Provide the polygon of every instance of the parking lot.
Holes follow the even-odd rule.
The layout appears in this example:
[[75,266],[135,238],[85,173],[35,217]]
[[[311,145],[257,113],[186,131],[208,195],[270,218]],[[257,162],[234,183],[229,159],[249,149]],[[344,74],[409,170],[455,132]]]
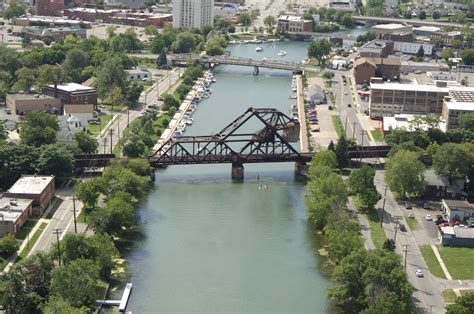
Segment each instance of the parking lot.
[[[416,220],[416,226],[412,230],[414,236],[418,245],[437,244],[439,243],[438,236],[438,227],[435,222],[437,215],[442,214],[440,207],[440,202],[429,202],[430,209],[423,208],[424,203],[422,202],[412,203],[412,209],[406,209],[404,203],[400,204],[403,206],[403,212],[406,217],[406,220],[412,219]],[[410,213],[413,213],[414,218],[408,218]],[[430,215],[432,220],[431,221],[427,220],[427,215]]]

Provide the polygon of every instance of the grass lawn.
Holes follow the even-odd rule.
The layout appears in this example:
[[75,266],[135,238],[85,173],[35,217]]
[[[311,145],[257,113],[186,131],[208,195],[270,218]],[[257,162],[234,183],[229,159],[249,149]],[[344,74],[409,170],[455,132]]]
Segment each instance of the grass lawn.
[[23,226],[22,228],[15,236],[17,239],[22,240],[26,239],[28,234],[34,228],[38,221],[37,219],[29,219]]
[[27,256],[31,249],[34,245],[47,225],[47,223],[43,222],[39,227],[35,233],[30,238],[29,245],[26,246],[21,252],[19,256],[22,258],[28,257]]
[[383,142],[384,141],[384,137],[382,131],[380,129],[376,129],[372,131],[371,132],[371,133],[375,141],[379,142]]
[[383,245],[387,238],[386,237],[383,227],[380,226],[380,218],[376,210],[371,210],[366,216],[369,222],[370,228],[371,237],[374,244],[377,249],[381,249]]
[[423,257],[430,271],[434,276],[442,278],[446,278],[442,269],[430,245],[425,245],[420,247]]
[[338,136],[339,137],[344,134],[344,130],[343,125],[339,116],[332,116],[332,120],[333,124]]
[[311,71],[307,71],[309,72],[305,72],[306,77],[308,78],[315,77],[319,77],[321,76],[321,72]]
[[99,116],[99,118],[101,120],[101,124],[99,125],[97,125],[89,124],[88,128],[90,132],[94,134],[98,134],[101,130],[103,130],[108,123],[112,118],[112,116],[108,115],[103,115]]
[[447,247],[439,246],[438,249],[443,260],[449,272],[454,279],[474,279],[474,269],[472,266],[474,259],[474,248]]
[[417,222],[415,218],[406,217],[406,221],[410,229],[413,230],[416,228],[417,224]]
[[457,297],[455,293],[452,289],[447,289],[442,291],[442,295],[445,303],[454,303],[456,301]]
[[112,107],[112,105],[106,104],[102,104],[107,110],[111,111],[113,110],[114,111],[122,111],[128,108],[127,107],[126,105],[114,105],[112,110]]

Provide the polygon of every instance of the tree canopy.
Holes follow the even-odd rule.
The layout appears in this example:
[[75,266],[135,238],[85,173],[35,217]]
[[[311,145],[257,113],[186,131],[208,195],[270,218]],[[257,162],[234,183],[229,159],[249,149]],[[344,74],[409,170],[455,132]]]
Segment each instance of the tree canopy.
[[25,121],[22,127],[20,135],[22,143],[29,145],[38,147],[42,145],[48,144],[52,144],[56,142],[56,133],[59,129],[58,121],[56,117],[45,113],[39,112],[30,112],[27,116]]
[[319,62],[320,64],[324,64],[326,56],[330,53],[332,45],[331,44],[327,39],[322,39],[318,40],[312,40],[308,48],[308,57],[311,58],[316,58]]
[[416,195],[424,190],[424,179],[423,174],[425,170],[425,167],[419,158],[419,154],[414,152],[404,150],[400,150],[391,156],[390,157],[386,165],[385,179],[391,191],[395,193],[398,198],[404,198],[411,195]]

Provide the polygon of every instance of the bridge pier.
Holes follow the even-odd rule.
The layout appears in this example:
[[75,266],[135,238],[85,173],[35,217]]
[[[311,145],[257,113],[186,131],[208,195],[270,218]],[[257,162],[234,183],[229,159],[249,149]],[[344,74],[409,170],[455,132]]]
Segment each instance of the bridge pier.
[[233,162],[232,165],[232,179],[237,180],[243,180],[244,178],[244,167],[242,163],[238,162]]
[[254,76],[258,76],[259,74],[259,67],[258,66],[254,66],[253,76],[254,74]]
[[295,173],[298,175],[303,175],[308,171],[309,167],[305,162],[295,162]]

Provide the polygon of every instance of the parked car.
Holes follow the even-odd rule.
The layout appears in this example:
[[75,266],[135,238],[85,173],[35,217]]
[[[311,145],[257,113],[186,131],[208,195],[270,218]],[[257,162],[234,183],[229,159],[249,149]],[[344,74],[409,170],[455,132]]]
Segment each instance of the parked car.
[[426,218],[427,221],[432,221],[433,220],[431,215],[429,214],[427,214],[425,218]]
[[314,128],[313,127],[312,132],[320,132],[320,129],[318,128]]
[[426,201],[423,205],[423,208],[426,209],[430,209],[430,204],[427,202]]
[[421,269],[416,269],[416,276],[420,278],[425,276],[423,274],[423,273]]
[[405,208],[408,209],[412,209],[412,204],[408,202],[405,202]]
[[348,104],[347,107],[351,108],[353,106],[350,104]]
[[399,230],[403,232],[406,232],[407,230],[404,224],[400,223],[399,226]]
[[333,106],[329,105],[331,106],[328,106],[328,108],[329,110],[333,110]]

